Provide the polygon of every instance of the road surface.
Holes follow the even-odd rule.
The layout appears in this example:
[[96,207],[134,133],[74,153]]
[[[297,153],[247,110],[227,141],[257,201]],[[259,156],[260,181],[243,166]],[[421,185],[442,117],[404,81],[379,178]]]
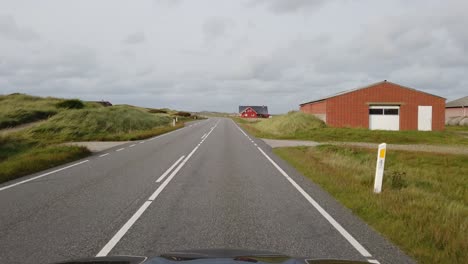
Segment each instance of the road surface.
[[372,263],[409,263],[413,261],[344,208],[326,193],[273,154],[267,145],[245,133],[230,119],[214,118],[185,125],[183,129],[143,141],[127,143],[78,161],[0,185],[0,263],[47,263],[81,257],[113,255],[155,255],[177,249],[234,248],[275,251],[294,256],[306,256],[316,258],[342,258],[368,261]]

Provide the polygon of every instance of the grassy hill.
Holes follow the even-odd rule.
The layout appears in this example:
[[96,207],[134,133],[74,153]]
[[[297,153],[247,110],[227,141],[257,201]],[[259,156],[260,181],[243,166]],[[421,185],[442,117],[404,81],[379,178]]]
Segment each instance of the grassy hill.
[[46,122],[28,130],[28,134],[33,138],[55,141],[92,140],[117,140],[127,134],[143,130],[149,130],[157,127],[169,125],[172,119],[169,115],[163,114],[153,114],[139,109],[126,106],[117,106],[111,107],[89,109],[71,110],[62,112],[52,117]]
[[[166,109],[153,109],[127,105],[105,107],[97,103],[82,102],[74,99],[45,98],[21,94],[14,94],[10,95],[0,95],[0,128],[11,127],[43,119],[43,122],[22,130],[6,134],[0,134],[0,183],[9,180],[25,175],[52,167],[84,157],[90,153],[86,148],[62,145],[63,142],[78,141],[111,141],[144,139],[183,127],[183,121],[190,119],[189,113]],[[170,126],[172,119],[177,115],[180,122],[174,127]]]
[[[8,127],[12,127],[27,123],[45,119],[58,113],[68,109],[60,105],[65,101],[66,103],[67,99],[63,99],[48,97],[45,98],[23,94],[12,94],[8,95],[0,95],[0,129]],[[82,103],[84,108],[94,108],[101,107],[98,103]]]

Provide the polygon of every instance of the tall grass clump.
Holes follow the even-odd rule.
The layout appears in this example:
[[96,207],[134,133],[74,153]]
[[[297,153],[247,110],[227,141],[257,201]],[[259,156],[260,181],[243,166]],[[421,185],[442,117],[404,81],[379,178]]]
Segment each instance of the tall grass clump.
[[171,118],[165,115],[152,114],[138,109],[126,107],[113,106],[100,108],[74,110],[70,110],[62,112],[49,119],[46,123],[41,124],[27,131],[32,138],[41,139],[46,139],[52,141],[59,142],[77,140],[105,140],[110,138],[114,135],[124,134],[144,130],[149,130],[161,126],[165,126],[171,122]]
[[102,106],[96,103],[88,102],[83,102],[77,99],[72,99],[68,100],[49,97],[40,97],[17,93],[13,94],[7,95],[0,95],[0,129],[4,128],[13,127],[23,124],[46,119],[58,113],[69,109],[92,108],[101,108]]
[[0,95],[0,128],[13,127],[22,124],[36,121],[48,118],[50,116],[54,115],[58,112],[55,106],[61,99],[49,98],[44,98],[22,94],[12,94],[10,95]]
[[307,131],[313,130],[325,127],[325,123],[321,120],[312,115],[306,114],[300,112],[292,111],[285,115],[274,116],[268,119],[262,120],[254,125],[256,129],[258,129],[265,133],[283,137],[289,137],[300,134],[307,133]]
[[81,100],[77,99],[69,99],[60,102],[56,104],[56,107],[60,108],[73,109],[81,109],[85,107],[85,105]]

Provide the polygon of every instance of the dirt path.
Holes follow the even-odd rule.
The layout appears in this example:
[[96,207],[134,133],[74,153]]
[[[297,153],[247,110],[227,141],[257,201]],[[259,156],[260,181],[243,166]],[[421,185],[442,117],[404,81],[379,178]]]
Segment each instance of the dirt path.
[[23,130],[37,125],[44,122],[46,120],[42,120],[40,121],[32,122],[24,124],[9,128],[1,129],[0,130],[0,136],[4,136],[5,135]]
[[[393,144],[389,144],[386,146],[390,149],[410,151],[415,151],[436,153],[451,154],[457,154],[468,155],[468,146],[439,145],[420,145],[422,144],[415,145]],[[346,146],[353,146],[367,148],[378,149],[378,143],[352,142],[320,142],[309,141],[287,140],[283,140],[261,139],[266,143],[273,148],[280,147],[305,146],[317,146],[323,144],[328,144]]]

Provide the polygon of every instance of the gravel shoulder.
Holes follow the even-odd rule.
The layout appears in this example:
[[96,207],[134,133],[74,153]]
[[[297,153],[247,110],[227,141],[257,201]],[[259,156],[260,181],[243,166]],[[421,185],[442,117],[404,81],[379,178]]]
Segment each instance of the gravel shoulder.
[[72,142],[66,143],[63,145],[79,146],[83,146],[90,150],[88,151],[94,152],[98,152],[124,144],[125,144],[131,141],[112,141],[106,142],[94,141],[91,141],[87,142]]

